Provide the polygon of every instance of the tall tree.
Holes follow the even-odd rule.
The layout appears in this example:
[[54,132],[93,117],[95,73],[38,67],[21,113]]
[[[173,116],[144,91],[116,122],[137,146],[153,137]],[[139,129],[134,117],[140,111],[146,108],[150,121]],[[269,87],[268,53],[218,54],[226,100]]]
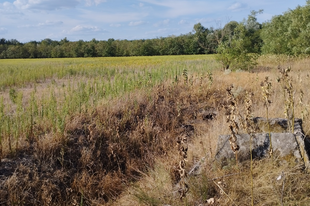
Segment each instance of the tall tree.
[[251,53],[259,53],[261,45],[260,37],[257,33],[261,30],[261,25],[257,21],[256,15],[263,12],[261,11],[252,11],[247,20],[242,21],[238,24],[231,22],[227,23],[224,28],[225,30],[223,39],[219,46],[217,50],[219,54],[216,59],[221,62],[224,69],[232,68],[233,69],[250,69],[255,65],[255,61],[257,56]]
[[262,53],[283,54],[297,55],[304,54],[310,54],[310,23],[310,1],[308,0],[305,6],[301,7],[300,5],[293,10],[289,10],[282,15],[274,16],[270,21],[263,24],[263,28],[261,34],[264,44],[262,48]]

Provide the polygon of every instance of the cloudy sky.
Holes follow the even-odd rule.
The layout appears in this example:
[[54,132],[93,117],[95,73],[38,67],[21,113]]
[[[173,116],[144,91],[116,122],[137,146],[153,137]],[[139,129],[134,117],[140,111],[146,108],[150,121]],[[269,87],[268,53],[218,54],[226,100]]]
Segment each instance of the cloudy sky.
[[206,27],[220,27],[232,20],[241,21],[248,16],[251,10],[256,10],[263,9],[265,13],[258,15],[258,20],[262,22],[270,20],[272,16],[281,14],[289,9],[295,9],[298,5],[304,6],[307,0],[196,0],[0,0],[0,38],[12,39],[16,39],[21,42],[25,42],[33,40],[39,41],[48,38],[55,40],[59,40],[67,37],[69,41],[74,41],[82,39],[86,41],[95,38],[98,40],[106,40],[110,38],[119,39],[145,39],[175,35],[185,34],[192,31],[193,25],[199,22]]

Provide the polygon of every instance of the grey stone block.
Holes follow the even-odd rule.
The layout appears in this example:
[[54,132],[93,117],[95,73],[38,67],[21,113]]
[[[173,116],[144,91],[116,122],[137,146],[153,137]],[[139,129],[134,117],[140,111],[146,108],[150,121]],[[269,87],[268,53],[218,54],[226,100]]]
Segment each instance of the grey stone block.
[[[288,155],[292,155],[299,159],[301,158],[301,153],[300,155],[299,147],[294,134],[290,133],[271,133],[271,137],[273,150],[274,154],[280,157],[284,157]],[[260,158],[267,157],[269,154],[270,141],[269,140],[269,133],[260,133],[256,134],[252,140],[252,150],[253,158]],[[219,160],[222,159],[230,159],[235,158],[235,155],[231,149],[229,141],[230,135],[221,135],[218,142],[217,149],[217,153],[215,158]],[[250,159],[250,134],[241,134],[237,136],[237,143],[240,148],[238,152],[238,160],[242,161],[245,160]]]
[[[257,133],[269,133],[269,129],[270,127],[270,132],[275,133],[291,133],[291,128],[288,128],[288,123],[287,119],[281,118],[277,118],[269,119],[270,126],[268,129],[268,126],[266,118],[258,117],[252,119],[257,126]],[[294,125],[294,134],[301,133],[303,133],[302,126],[302,120],[297,118],[295,118]]]
[[[291,128],[288,128],[288,123],[287,119],[279,118],[269,119],[269,127],[266,119],[261,117],[257,117],[252,119],[256,125],[256,132],[252,141],[252,151],[253,158],[259,158],[268,157],[269,155],[270,142],[269,141],[269,128],[270,128],[272,144],[274,155],[280,157],[284,157],[289,155],[293,156],[298,159],[304,161],[306,169],[310,172],[310,140],[305,137],[302,127],[302,120],[295,118],[294,125],[294,133],[291,133]],[[221,135],[218,140],[217,151],[215,159],[219,160],[228,159],[234,159],[235,155],[231,149],[229,141],[230,135]],[[238,152],[238,160],[241,161],[245,160],[250,159],[250,134],[241,134],[237,136],[237,143],[240,148]]]

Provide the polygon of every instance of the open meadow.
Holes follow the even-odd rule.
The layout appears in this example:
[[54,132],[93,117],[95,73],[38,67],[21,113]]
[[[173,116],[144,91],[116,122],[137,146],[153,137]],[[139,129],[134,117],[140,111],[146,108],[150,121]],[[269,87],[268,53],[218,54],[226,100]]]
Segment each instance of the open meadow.
[[148,89],[169,79],[174,79],[182,76],[182,71],[187,70],[203,74],[207,71],[211,70],[212,66],[216,64],[211,55],[207,57],[193,56],[181,56],[177,57],[138,57],[69,59],[4,60],[1,61],[1,72],[2,76],[0,83],[1,93],[0,102],[1,122],[2,144],[9,144],[3,147],[2,151],[6,154],[8,149],[12,152],[24,141],[34,136],[33,131],[34,127],[42,129],[39,133],[44,134],[51,132],[58,132],[63,133],[65,126],[65,119],[76,113],[86,112],[95,108],[100,102],[109,100],[123,95],[127,95],[131,92],[137,89]]
[[[307,92],[310,85],[310,59],[281,56],[260,56],[255,68],[250,71],[224,71],[213,55],[194,55],[188,56],[80,58],[56,59],[0,60],[0,205],[212,205],[206,201],[213,197],[216,205],[251,205],[252,199],[255,205],[308,205],[310,201],[310,174],[305,170],[302,162],[297,162],[293,157],[283,160],[277,157],[255,160],[251,170],[249,161],[224,165],[214,162],[218,135],[231,133],[226,122],[227,87],[233,85],[232,93],[236,100],[241,117],[246,113],[245,101],[247,92],[252,92],[252,117],[266,117],[266,110],[261,84],[267,76],[271,84],[268,108],[268,118],[284,117],[288,98],[284,94],[287,89],[277,81],[280,74],[277,68],[290,68],[292,102],[291,106],[294,110],[294,118],[302,118],[305,135],[310,136],[309,108],[310,98]],[[180,137],[186,137],[186,164],[180,166]],[[179,167],[188,173],[198,161],[201,165],[198,174],[182,176]],[[279,174],[285,174],[285,181],[276,181]],[[254,177],[251,185],[251,173]],[[240,133],[247,133],[240,128]]]

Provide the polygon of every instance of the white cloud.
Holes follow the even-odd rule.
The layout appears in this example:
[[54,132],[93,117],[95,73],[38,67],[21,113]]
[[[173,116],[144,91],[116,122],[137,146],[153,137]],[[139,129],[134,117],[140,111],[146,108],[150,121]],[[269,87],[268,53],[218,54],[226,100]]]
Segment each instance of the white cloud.
[[167,36],[171,37],[179,35],[181,33],[179,29],[180,28],[172,28],[168,27],[170,28],[161,28],[156,30],[145,32],[145,35],[147,35],[147,38],[156,38],[160,36]]
[[165,33],[169,30],[165,28],[164,29],[160,29],[153,31],[146,32],[145,34],[149,35],[150,34],[156,34]]
[[63,22],[61,21],[46,21],[44,22],[32,25],[24,25],[19,27],[24,28],[39,27],[45,27],[58,26],[63,24]]
[[0,6],[1,6],[5,9],[8,10],[10,10],[14,8],[13,4],[9,2],[5,2],[1,5],[1,3]]
[[259,22],[264,22],[269,20],[273,18],[271,17],[275,16],[269,13],[264,13],[257,16]]
[[216,22],[218,20],[211,18],[199,18],[201,19],[196,19],[196,23],[198,23],[207,24]]
[[29,10],[27,9],[34,10],[56,10],[66,8],[73,8],[78,5],[79,1],[80,0],[15,0],[13,3],[17,8],[22,9]]
[[4,34],[8,33],[8,30],[5,28],[0,28],[0,34]]
[[144,5],[144,4],[140,2],[139,5],[139,7],[143,7]]
[[42,23],[39,23],[38,25],[39,27],[46,26],[54,26],[61,25],[64,23],[61,21],[55,21],[57,22],[50,21],[46,21]]
[[183,20],[183,19],[178,22],[179,25],[189,24],[191,23],[186,20]]
[[[222,10],[222,9],[224,5],[225,8],[225,4],[223,5],[223,2],[217,1],[218,2],[213,1],[208,2],[200,0],[191,0],[193,1],[185,0],[140,0],[143,2],[151,4],[158,6],[166,7],[168,9],[164,14],[165,16],[172,17],[177,17],[187,15],[205,14],[212,13]],[[163,14],[158,14],[161,15]]]
[[164,26],[169,24],[170,22],[170,20],[168,19],[161,21],[154,24],[155,27]]
[[148,15],[147,13],[135,12],[125,12],[121,13],[119,12],[115,13],[99,12],[92,11],[83,9],[82,11],[81,9],[82,14],[79,16],[85,20],[88,20],[96,22],[113,24],[116,23],[124,22],[137,21],[147,16]]
[[8,2],[4,2],[2,5],[0,2],[0,16],[1,14],[4,15],[15,17],[18,15],[18,16],[23,15],[20,11],[18,11],[14,5],[12,3]]
[[121,27],[121,24],[110,24],[110,27]]
[[96,5],[96,6],[107,1],[108,0],[84,0],[86,1],[86,5],[89,6]]
[[145,24],[147,22],[141,21],[132,21],[127,25],[132,26],[137,26]]
[[227,10],[234,11],[238,11],[242,9],[246,8],[246,5],[242,3],[238,2],[236,2],[227,8],[229,9]]
[[77,25],[68,32],[69,34],[76,33],[87,33],[94,32],[98,32],[102,31],[96,26],[86,25]]

